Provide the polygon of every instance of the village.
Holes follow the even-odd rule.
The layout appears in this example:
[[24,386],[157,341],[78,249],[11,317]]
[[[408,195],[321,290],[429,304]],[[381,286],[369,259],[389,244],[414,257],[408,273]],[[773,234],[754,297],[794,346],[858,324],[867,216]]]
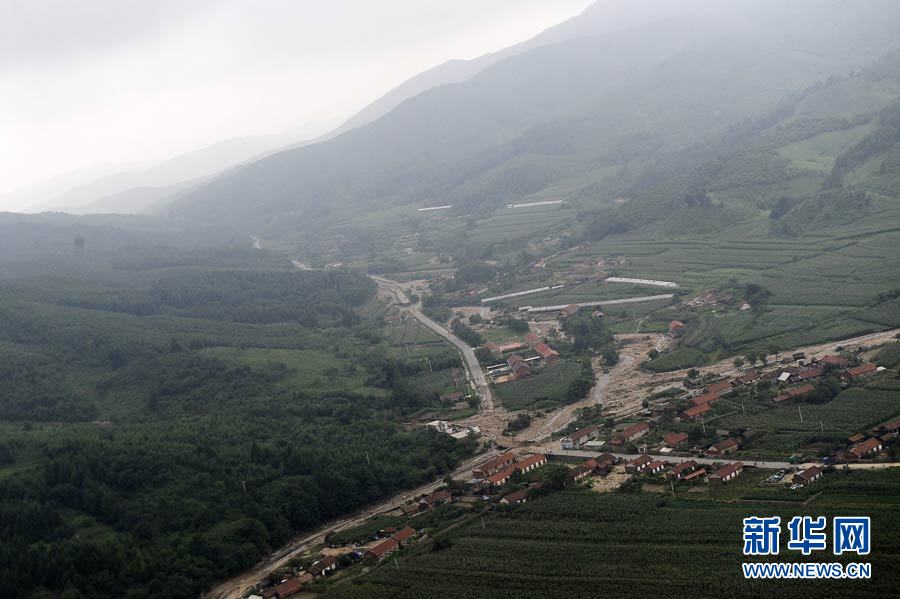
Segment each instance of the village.
[[[841,469],[877,467],[891,459],[900,438],[900,417],[855,433],[831,454],[809,458],[799,454],[787,459],[759,459],[750,451],[758,431],[718,428],[712,413],[717,404],[751,390],[768,398],[771,407],[803,402],[823,379],[837,380],[844,389],[865,383],[886,369],[859,359],[856,351],[826,352],[835,344],[762,357],[763,368],[754,363],[727,363],[669,373],[645,373],[639,367],[649,351],[662,350],[678,342],[687,325],[680,321],[671,321],[665,334],[618,336],[621,363],[607,368],[600,357],[593,360],[595,370],[603,374],[586,398],[535,419],[523,431],[511,432],[507,427],[521,412],[483,403],[485,396],[515,382],[528,386],[568,359],[552,346],[567,339],[565,321],[579,314],[599,321],[606,316],[598,306],[573,303],[531,313],[527,330],[508,338],[487,340],[475,350],[477,372],[484,375],[485,387],[473,383],[473,362],[467,361],[468,381],[440,397],[443,404],[467,407],[474,398],[481,399],[476,415],[460,419],[438,419],[419,424],[458,440],[477,439],[484,456],[464,472],[381,510],[372,511],[349,527],[341,526],[286,556],[243,596],[249,599],[312,597],[333,580],[357,576],[378,564],[438,543],[443,528],[487,512],[513,509],[546,494],[576,487],[598,493],[638,491],[691,497],[719,497],[734,485],[802,494]],[[409,297],[425,290],[408,285],[406,291],[390,286],[393,301],[402,307],[399,317],[428,321]],[[474,330],[489,331],[493,324],[482,316],[501,322],[508,310],[490,314],[490,308],[460,308],[456,318],[479,314],[472,322]],[[720,294],[705,293],[684,303],[691,310],[709,309],[735,300]],[[433,322],[432,330],[443,329],[450,341],[454,332]],[[877,337],[877,344],[893,341],[891,335]],[[663,281],[640,280],[641,284],[669,284]],[[701,436],[686,428],[702,430]]]

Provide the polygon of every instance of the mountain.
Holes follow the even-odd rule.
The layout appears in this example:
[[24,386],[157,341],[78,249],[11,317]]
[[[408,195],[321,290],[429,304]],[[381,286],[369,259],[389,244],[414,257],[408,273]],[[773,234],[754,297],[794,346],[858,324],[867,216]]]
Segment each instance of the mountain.
[[339,127],[334,133],[339,134],[367,124],[383,116],[407,100],[431,89],[444,85],[466,81],[499,61],[535,48],[585,36],[609,33],[661,19],[673,17],[686,11],[697,11],[707,3],[703,0],[689,2],[661,4],[652,0],[636,0],[632,2],[600,1],[591,5],[579,15],[546,30],[530,39],[499,51],[468,60],[457,59],[451,60],[416,75],[365,107]]
[[375,121],[318,144],[283,152],[247,165],[185,193],[166,210],[173,215],[251,228],[255,232],[276,236],[301,229],[313,232],[347,214],[399,205],[455,204],[460,212],[487,212],[521,197],[576,197],[608,194],[621,187],[621,178],[661,157],[714,140],[738,124],[773,110],[784,98],[820,80],[859,69],[898,46],[900,38],[900,4],[884,0],[856,3],[852,11],[838,0],[807,0],[791,3],[747,1],[726,4],[674,3],[670,14],[648,21],[613,23],[594,18],[604,6],[599,4],[564,26],[580,35],[504,57],[466,81],[433,88],[413,97]]
[[295,147],[306,139],[313,138],[328,128],[328,124],[316,122],[287,133],[244,137],[225,140],[202,148],[184,153],[154,165],[115,171],[61,190],[57,186],[55,194],[34,205],[31,211],[57,211],[88,214],[105,212],[118,213],[139,213],[207,178],[248,161],[288,147]]

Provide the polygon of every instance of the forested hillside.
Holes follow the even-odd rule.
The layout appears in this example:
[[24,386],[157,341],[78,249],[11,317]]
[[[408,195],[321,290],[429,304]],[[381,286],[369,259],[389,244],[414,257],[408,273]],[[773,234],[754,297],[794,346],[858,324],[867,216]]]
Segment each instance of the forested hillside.
[[[155,242],[142,257],[138,235],[126,256],[112,240],[128,234],[105,219],[63,219],[68,246],[61,245],[60,218],[31,217],[31,225],[48,235],[29,239],[28,248],[0,256],[0,402],[0,597],[195,597],[216,580],[250,566],[298,532],[448,471],[473,448],[428,428],[403,428],[403,419],[438,402],[435,393],[422,390],[417,378],[423,371],[459,365],[458,357],[438,344],[427,353],[413,356],[390,342],[378,321],[360,317],[375,290],[369,278],[344,272],[290,272],[281,267],[285,260],[245,247],[201,246],[187,239],[178,248]],[[55,272],[64,262],[70,264],[70,275],[11,276],[11,271]],[[91,266],[78,270],[78,253],[91,255]],[[74,234],[86,239],[75,248]]]

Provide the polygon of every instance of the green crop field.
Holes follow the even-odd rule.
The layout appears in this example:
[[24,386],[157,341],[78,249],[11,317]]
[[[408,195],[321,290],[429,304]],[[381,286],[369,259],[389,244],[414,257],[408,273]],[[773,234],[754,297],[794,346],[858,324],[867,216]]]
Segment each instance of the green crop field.
[[[493,598],[593,598],[598,596],[631,597],[721,596],[734,597],[788,596],[802,588],[803,597],[892,596],[896,590],[895,575],[900,569],[900,471],[829,473],[821,493],[807,503],[771,503],[731,499],[724,503],[705,498],[675,499],[658,495],[598,494],[587,491],[565,491],[534,500],[513,510],[472,521],[450,532],[445,542],[425,542],[384,563],[369,572],[330,586],[325,599],[452,597]],[[863,582],[746,581],[741,574],[741,519],[751,515],[780,515],[783,522],[795,515],[861,515],[871,516],[875,530],[872,554],[864,560],[873,563],[873,579]],[[782,547],[782,553],[770,561],[835,561],[830,553],[806,557]],[[853,491],[866,488],[865,496]]]
[[550,409],[558,407],[566,402],[566,392],[570,384],[580,377],[582,367],[574,361],[563,360],[555,364],[546,366],[535,371],[531,376],[495,386],[495,392],[503,407],[509,410],[518,410],[527,409],[531,410]]

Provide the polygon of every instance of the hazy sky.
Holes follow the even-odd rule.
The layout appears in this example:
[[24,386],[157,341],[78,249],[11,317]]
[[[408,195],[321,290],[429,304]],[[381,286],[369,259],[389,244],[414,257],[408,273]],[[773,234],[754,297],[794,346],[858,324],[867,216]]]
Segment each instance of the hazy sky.
[[[105,164],[157,161],[229,137],[295,130],[309,122],[340,121],[414,74],[451,58],[470,58],[519,42],[583,10],[591,0],[0,0],[0,194],[59,174]],[[22,208],[9,199],[0,209]]]

